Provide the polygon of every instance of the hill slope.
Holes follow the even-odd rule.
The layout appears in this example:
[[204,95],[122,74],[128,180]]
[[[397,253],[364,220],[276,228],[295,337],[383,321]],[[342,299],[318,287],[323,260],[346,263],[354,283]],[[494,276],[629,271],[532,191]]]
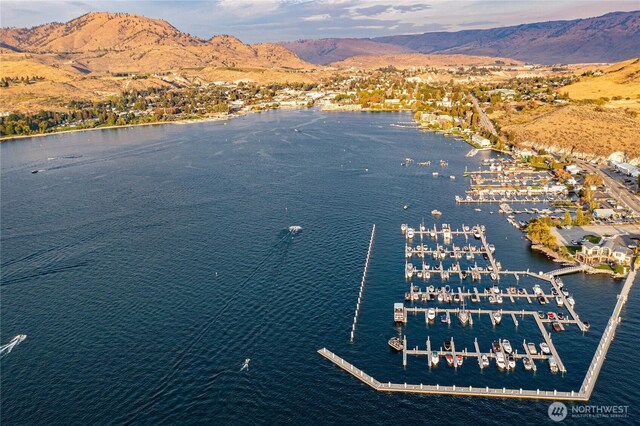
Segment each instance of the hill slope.
[[[616,62],[640,56],[640,11],[632,12],[616,12],[593,18],[564,21],[554,21],[483,30],[470,30],[454,32],[431,32],[422,34],[390,36],[368,39],[340,39],[304,40],[292,43],[281,43],[296,53],[305,60],[316,63],[324,63],[341,60],[356,55],[375,55],[406,52],[391,52],[383,50],[398,47],[421,53],[459,54],[507,57],[529,62],[549,64],[562,63]],[[330,50],[325,46],[334,46]]]
[[522,62],[507,58],[481,56],[455,55],[442,55],[438,54],[434,55],[413,53],[413,54],[368,55],[356,56],[348,58],[338,62],[331,63],[330,65],[337,68],[345,68],[374,69],[380,68],[388,66],[393,66],[399,69],[403,69],[415,67],[437,66],[489,66],[496,65],[502,62],[503,64],[522,65]]
[[66,23],[52,23],[28,29],[0,29],[0,46],[6,50],[39,54],[54,53],[64,59],[83,63],[90,72],[139,71],[152,72],[175,69],[211,66],[235,66],[308,68],[309,64],[299,59],[296,55],[279,45],[265,43],[254,46],[248,45],[231,36],[218,36],[205,40],[182,33],[165,21],[152,19],[137,15],[99,12],[87,14]]

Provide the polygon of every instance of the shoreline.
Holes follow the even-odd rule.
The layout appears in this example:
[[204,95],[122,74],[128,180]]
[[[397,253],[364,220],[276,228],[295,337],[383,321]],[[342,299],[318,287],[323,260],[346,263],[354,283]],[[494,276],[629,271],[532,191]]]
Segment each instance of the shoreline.
[[19,135],[7,137],[0,137],[0,143],[24,139],[45,137],[65,134],[103,130],[132,128],[136,127],[162,125],[175,124],[189,124],[207,122],[224,121],[243,116],[248,114],[237,114],[221,117],[209,117],[198,119],[186,119],[166,121],[161,121],[150,123],[138,123],[134,124],[118,125],[80,129],[76,129],[52,132],[48,133],[39,133],[28,135]]

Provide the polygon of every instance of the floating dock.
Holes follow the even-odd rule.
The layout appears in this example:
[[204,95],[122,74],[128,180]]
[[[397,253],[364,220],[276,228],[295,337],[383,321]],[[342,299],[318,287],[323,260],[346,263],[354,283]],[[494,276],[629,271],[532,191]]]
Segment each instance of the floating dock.
[[370,260],[371,253],[375,236],[376,225],[373,224],[371,236],[366,258],[365,263],[364,270],[362,278],[353,321],[350,337],[350,341],[354,342],[356,326],[361,306],[362,297]]

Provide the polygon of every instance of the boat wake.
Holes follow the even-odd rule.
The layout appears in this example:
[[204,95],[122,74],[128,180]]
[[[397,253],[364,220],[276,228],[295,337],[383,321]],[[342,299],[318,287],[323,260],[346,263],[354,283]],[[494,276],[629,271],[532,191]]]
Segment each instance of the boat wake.
[[246,358],[244,362],[240,370],[240,371],[244,371],[249,369],[249,364],[251,360],[250,358]]
[[0,356],[2,357],[10,353],[13,349],[13,348],[26,339],[27,335],[17,335],[7,344],[0,346]]

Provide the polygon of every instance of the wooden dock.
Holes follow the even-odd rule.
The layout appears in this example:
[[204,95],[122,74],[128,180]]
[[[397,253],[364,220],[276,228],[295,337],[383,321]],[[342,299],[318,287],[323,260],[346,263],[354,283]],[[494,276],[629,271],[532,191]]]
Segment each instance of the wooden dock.
[[553,390],[532,390],[482,387],[464,386],[448,386],[416,384],[398,384],[389,382],[383,383],[377,380],[325,348],[321,348],[318,353],[322,356],[363,383],[378,391],[385,392],[415,393],[441,395],[486,397],[495,398],[530,399],[585,402],[589,400],[583,393],[571,391],[569,392]]

